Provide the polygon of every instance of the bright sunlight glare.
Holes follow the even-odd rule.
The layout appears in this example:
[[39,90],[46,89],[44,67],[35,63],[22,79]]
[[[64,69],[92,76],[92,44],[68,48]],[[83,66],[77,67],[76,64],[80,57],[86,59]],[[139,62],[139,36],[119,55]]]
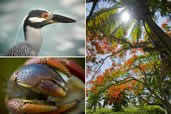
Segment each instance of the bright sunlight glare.
[[124,12],[123,12],[121,16],[121,20],[124,22],[127,22],[129,20],[130,16],[128,12],[126,11]]

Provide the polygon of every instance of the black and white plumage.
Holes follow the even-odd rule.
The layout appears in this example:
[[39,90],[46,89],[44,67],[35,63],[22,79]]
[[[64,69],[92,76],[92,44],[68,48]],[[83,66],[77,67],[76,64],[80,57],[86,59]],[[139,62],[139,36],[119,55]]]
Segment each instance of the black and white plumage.
[[76,22],[76,21],[70,18],[59,15],[53,14],[45,10],[32,10],[28,15],[25,20],[24,22],[23,31],[24,29],[25,42],[19,43],[15,45],[7,51],[4,55],[5,56],[36,56],[38,55],[43,42],[43,38],[41,34],[41,28],[45,26],[46,25],[56,23],[71,23]]
[[20,43],[17,43],[19,44],[15,45],[7,51],[4,55],[7,56],[21,56],[19,55],[24,56],[36,56],[37,55],[33,48],[31,44],[24,42]]

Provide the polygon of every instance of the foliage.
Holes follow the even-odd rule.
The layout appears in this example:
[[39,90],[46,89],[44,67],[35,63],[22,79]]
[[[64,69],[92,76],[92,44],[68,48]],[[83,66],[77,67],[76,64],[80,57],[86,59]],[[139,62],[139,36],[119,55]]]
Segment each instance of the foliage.
[[164,110],[159,106],[154,105],[150,106],[146,106],[137,108],[126,108],[125,107],[124,112],[132,112],[145,111],[149,113],[160,114],[165,114],[165,110]]
[[98,104],[100,100],[100,96],[98,94],[92,93],[91,93],[88,98],[88,102],[87,107],[89,109],[94,109],[95,110],[96,109],[97,105]]
[[169,26],[169,23],[171,20],[169,17],[165,22],[162,23],[161,28],[165,30],[166,32],[170,32],[171,30],[171,26]]
[[105,108],[98,108],[96,112],[91,111],[93,110],[86,109],[87,114],[165,114],[164,110],[160,107],[158,106],[157,106],[153,105],[155,106],[146,106],[138,108],[127,108],[122,111],[124,112],[113,112],[112,110]]
[[97,108],[96,112],[92,111],[94,110],[86,109],[86,113],[89,114],[99,114],[104,112],[109,114],[112,113],[112,110],[111,110],[107,108]]
[[[101,8],[98,11],[94,12],[90,19],[87,23],[87,40],[86,44],[87,48],[86,52],[87,54],[86,58],[87,62],[87,76],[90,80],[87,84],[88,89],[87,90],[89,96],[93,93],[100,96],[105,96],[104,98],[98,99],[106,106],[112,105],[114,109],[121,109],[124,105],[122,105],[122,101],[130,102],[135,100],[134,104],[128,104],[136,106],[150,104],[150,105],[154,104],[159,105],[164,107],[165,104],[168,104],[166,110],[171,104],[168,102],[170,97],[169,96],[168,88],[170,87],[169,81],[171,77],[171,73],[169,69],[171,64],[169,46],[168,45],[171,39],[162,30],[156,23],[154,19],[155,17],[155,12],[160,11],[160,15],[168,15],[168,11],[163,6],[159,0],[155,1],[159,4],[154,3],[154,0],[144,1],[133,0],[129,0],[129,3],[125,0],[119,0],[109,7]],[[132,14],[132,18],[126,23],[121,22],[119,17],[125,10],[130,10]],[[169,25],[166,23],[162,25],[163,29],[167,28],[166,32],[168,32]],[[119,9],[122,7],[124,9]]]

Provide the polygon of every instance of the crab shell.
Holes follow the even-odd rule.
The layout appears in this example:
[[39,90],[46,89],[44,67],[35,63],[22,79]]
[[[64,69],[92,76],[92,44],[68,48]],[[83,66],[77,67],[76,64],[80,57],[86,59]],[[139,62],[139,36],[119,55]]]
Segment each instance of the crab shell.
[[10,112],[16,114],[30,113],[39,114],[55,114],[64,113],[64,112],[68,114],[71,113],[78,113],[83,112],[85,111],[84,107],[85,103],[85,91],[84,87],[85,77],[84,71],[79,65],[74,62],[70,60],[63,59],[49,58],[34,58],[36,59],[31,59],[25,62],[23,66],[16,70],[12,75],[8,84],[7,95],[5,102]]

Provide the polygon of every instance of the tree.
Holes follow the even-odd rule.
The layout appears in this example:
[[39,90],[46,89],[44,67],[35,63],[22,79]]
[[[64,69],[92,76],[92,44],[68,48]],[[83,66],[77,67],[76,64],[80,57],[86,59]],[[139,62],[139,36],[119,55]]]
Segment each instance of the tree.
[[[107,33],[113,36],[115,35],[113,34],[119,32],[122,34],[119,36],[122,36],[124,32],[123,33],[124,30],[123,29],[127,28],[120,24],[117,27],[115,23],[119,23],[115,20],[118,20],[116,15],[123,13],[123,11],[129,10],[132,14],[132,17],[136,23],[133,24],[135,25],[132,30],[132,31],[136,32],[137,36],[137,40],[140,37],[142,32],[140,31],[142,30],[141,26],[145,26],[144,27],[148,35],[150,40],[151,40],[153,45],[157,48],[158,51],[166,51],[171,52],[171,47],[169,43],[171,40],[168,36],[168,35],[164,33],[164,32],[156,23],[153,18],[155,14],[155,12],[160,11],[161,13],[161,15],[169,15],[168,12],[169,14],[168,8],[159,0],[145,0],[141,1],[137,0],[119,0],[119,2],[117,2],[114,0],[115,4],[110,8],[104,9],[99,13],[92,15],[93,10],[95,9],[94,6],[94,5],[98,4],[96,3],[104,0],[99,0],[95,2],[93,2],[93,6],[88,17],[88,24],[87,22],[88,29],[95,29],[98,27],[102,28],[99,31],[106,35],[107,34],[106,32],[102,32],[103,28],[104,28],[108,27],[109,33]],[[119,13],[115,10],[122,7],[125,8],[120,12]],[[114,1],[112,0],[105,0],[108,1]],[[92,14],[91,20],[89,19]],[[94,22],[94,23],[92,22],[93,20]],[[102,15],[97,15],[100,14]],[[127,27],[129,28],[130,26]]]
[[[99,76],[104,80],[99,83],[88,83],[92,88],[96,88],[99,94],[103,94],[107,91],[113,86],[121,86],[123,84],[127,87],[123,90],[138,97],[142,101],[147,104],[156,104],[161,106],[165,108],[169,114],[171,105],[169,102],[170,98],[168,91],[169,86],[170,88],[170,80],[171,76],[170,72],[171,58],[170,59],[171,46],[170,44],[171,40],[167,34],[157,25],[154,19],[156,12],[160,12],[161,15],[165,16],[169,15],[170,9],[163,4],[162,1],[156,0],[142,0],[144,1],[136,0],[99,0],[94,3],[93,1],[93,7],[90,14],[88,15],[87,24],[87,58],[87,75],[93,79],[96,77],[95,82],[97,81]],[[124,23],[119,20],[120,15],[127,10],[132,13],[132,18],[128,23]],[[101,7],[99,11],[94,6],[103,1],[110,4],[106,7]],[[113,62],[109,66],[106,71],[100,72],[103,66],[106,66],[107,61]],[[123,6],[124,9],[120,10]],[[86,2],[92,2],[91,0]]]
[[100,96],[98,94],[92,93],[91,93],[88,98],[88,101],[87,108],[92,109],[94,110],[92,111],[96,111],[97,106],[101,103],[99,102],[100,100]]

